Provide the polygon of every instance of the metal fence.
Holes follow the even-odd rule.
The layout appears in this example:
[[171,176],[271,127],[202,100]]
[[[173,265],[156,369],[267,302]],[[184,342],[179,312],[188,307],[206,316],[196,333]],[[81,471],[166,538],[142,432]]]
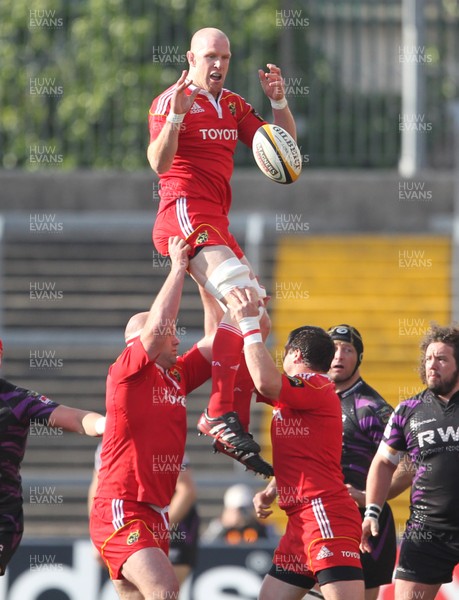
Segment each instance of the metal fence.
[[[15,0],[14,4],[0,3],[0,110],[0,133],[1,163],[4,168],[44,169],[105,168],[132,170],[147,168],[145,150],[148,142],[147,115],[152,98],[175,81],[186,64],[186,53],[192,32],[208,24],[222,28],[231,38],[233,58],[227,85],[247,98],[269,120],[269,104],[259,88],[257,69],[272,61],[282,66],[287,94],[298,124],[299,141],[305,161],[312,167],[396,167],[400,152],[401,68],[404,61],[420,62],[427,89],[425,114],[415,115],[404,126],[423,128],[426,134],[428,167],[452,167],[452,140],[448,106],[457,95],[459,60],[459,8],[457,0],[424,0],[425,45],[405,48],[401,41],[401,0],[159,0]],[[254,165],[248,149],[237,153],[237,163]]]

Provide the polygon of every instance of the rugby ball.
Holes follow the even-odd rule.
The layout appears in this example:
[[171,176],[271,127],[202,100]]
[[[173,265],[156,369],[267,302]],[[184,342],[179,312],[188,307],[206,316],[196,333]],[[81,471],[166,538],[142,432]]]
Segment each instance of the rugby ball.
[[290,184],[297,180],[301,172],[302,166],[302,158],[298,147],[295,141],[287,131],[278,125],[270,124],[265,124],[258,129],[254,136],[252,144],[252,149],[255,160],[261,171],[271,180],[281,184]]

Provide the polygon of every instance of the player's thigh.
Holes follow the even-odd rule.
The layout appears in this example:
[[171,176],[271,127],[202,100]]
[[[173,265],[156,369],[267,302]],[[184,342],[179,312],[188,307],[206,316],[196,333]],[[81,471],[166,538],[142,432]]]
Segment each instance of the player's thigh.
[[138,591],[137,587],[133,584],[126,580],[113,580],[113,584],[115,588],[117,594],[120,600],[144,600],[143,595]]
[[249,269],[251,278],[256,277],[256,275],[251,264],[245,255],[243,255],[240,259],[241,263],[245,264]]
[[179,585],[172,566],[169,559],[161,549],[153,547],[140,549],[129,557],[122,566],[122,575],[138,589],[146,599],[155,598],[161,598],[164,593],[164,597],[172,600],[178,596]]
[[280,580],[268,574],[265,577],[262,583],[259,596],[259,600],[301,600],[307,592],[307,590]]
[[434,600],[442,584],[424,584],[400,579],[396,579],[395,581],[394,600],[406,600],[410,598],[422,598],[422,600]]
[[216,245],[214,246],[204,246],[190,261],[189,269],[192,276],[200,285],[204,286],[212,272],[225,261],[236,256],[234,252],[228,246],[222,245]]
[[328,583],[322,586],[321,587],[321,591],[325,599],[326,600],[364,600],[364,584],[363,580],[352,580],[350,581],[340,581]]
[[380,587],[375,587],[373,588],[366,588],[365,591],[365,600],[377,600],[379,595]]

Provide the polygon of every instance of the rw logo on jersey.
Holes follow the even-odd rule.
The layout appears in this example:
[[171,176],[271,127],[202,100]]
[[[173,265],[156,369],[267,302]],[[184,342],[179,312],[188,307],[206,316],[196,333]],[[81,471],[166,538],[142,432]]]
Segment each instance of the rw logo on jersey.
[[422,448],[427,444],[431,445],[436,443],[439,437],[441,441],[446,443],[450,441],[459,442],[459,426],[456,430],[452,426],[448,426],[445,431],[445,429],[441,427],[435,429],[429,430],[418,433],[417,435],[419,447]]

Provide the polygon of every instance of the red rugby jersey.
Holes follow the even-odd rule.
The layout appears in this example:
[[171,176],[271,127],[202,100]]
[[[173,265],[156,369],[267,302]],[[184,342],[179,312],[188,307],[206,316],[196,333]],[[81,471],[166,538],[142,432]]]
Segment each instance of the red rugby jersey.
[[166,371],[150,360],[138,337],[122,353],[109,369],[106,391],[106,424],[102,446],[98,485],[96,497],[132,500],[156,505],[163,508],[170,503],[183,460],[187,428],[186,421],[186,394],[198,387],[211,376],[211,366],[196,346],[178,359],[176,364]]
[[341,405],[333,384],[325,374],[299,374],[294,377],[282,375],[282,388],[278,399],[272,401],[259,395],[258,400],[274,406],[271,428],[271,436],[273,452],[273,465],[276,478],[279,506],[289,514],[320,496],[323,500],[342,497],[346,503],[349,499],[349,495],[344,485],[341,467],[342,427]]
[[[238,140],[251,147],[253,136],[258,128],[266,123],[242,97],[224,88],[218,99],[202,89],[181,124],[177,151],[172,166],[169,171],[159,176],[161,186],[159,212],[164,210],[179,197],[207,201],[213,204],[212,213],[228,215],[231,203],[230,179],[233,172],[234,162],[233,157]],[[153,100],[149,113],[150,142],[156,139],[164,124],[170,109],[170,99],[175,88],[175,84]],[[194,86],[186,92],[190,94]]]

